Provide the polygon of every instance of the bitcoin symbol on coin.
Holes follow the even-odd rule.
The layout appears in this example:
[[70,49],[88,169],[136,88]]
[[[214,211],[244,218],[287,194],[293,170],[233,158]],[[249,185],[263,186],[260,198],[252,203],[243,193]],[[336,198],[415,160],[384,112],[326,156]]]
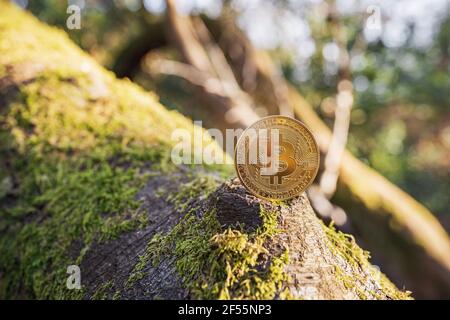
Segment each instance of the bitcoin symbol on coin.
[[291,143],[288,142],[283,139],[283,135],[280,135],[280,146],[279,161],[279,165],[276,173],[271,175],[266,175],[270,177],[269,178],[270,184],[282,184],[282,178],[291,174],[294,172],[296,165],[294,157],[293,159],[294,152],[294,148]]
[[[259,197],[279,200],[288,199],[299,195],[311,184],[317,173],[319,166],[319,151],[316,143],[310,131],[300,122],[291,118],[282,116],[270,116],[257,121],[244,132],[238,141],[235,151],[235,158],[237,174],[242,183],[250,192]],[[267,132],[271,133],[267,138]]]

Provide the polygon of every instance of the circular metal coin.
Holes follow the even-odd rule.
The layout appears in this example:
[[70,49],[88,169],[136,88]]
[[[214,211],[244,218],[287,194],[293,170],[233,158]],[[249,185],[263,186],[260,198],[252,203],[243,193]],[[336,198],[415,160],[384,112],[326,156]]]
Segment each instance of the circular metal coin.
[[259,120],[245,130],[238,140],[235,150],[235,165],[238,177],[247,190],[256,196],[261,198],[275,200],[283,200],[295,197],[303,193],[313,181],[317,174],[319,168],[320,154],[317,144],[310,130],[300,122],[287,116],[269,116]]

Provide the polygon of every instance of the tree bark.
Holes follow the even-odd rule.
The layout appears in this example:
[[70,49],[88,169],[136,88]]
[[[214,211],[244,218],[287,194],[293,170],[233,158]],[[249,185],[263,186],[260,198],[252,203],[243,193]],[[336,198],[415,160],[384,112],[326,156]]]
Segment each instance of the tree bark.
[[[221,178],[219,167],[202,166],[197,168],[170,165],[169,155],[174,143],[167,138],[174,129],[192,130],[192,124],[179,114],[167,111],[154,97],[128,81],[116,79],[70,42],[63,33],[43,25],[34,18],[7,2],[0,2],[0,120],[1,127],[0,170],[0,298],[83,298],[87,299],[224,298],[384,299],[407,299],[409,294],[399,290],[368,262],[368,255],[357,246],[352,238],[323,225],[313,212],[305,195],[284,203],[260,200],[247,193],[237,180]],[[67,265],[79,265],[81,273],[81,291],[66,286]]]

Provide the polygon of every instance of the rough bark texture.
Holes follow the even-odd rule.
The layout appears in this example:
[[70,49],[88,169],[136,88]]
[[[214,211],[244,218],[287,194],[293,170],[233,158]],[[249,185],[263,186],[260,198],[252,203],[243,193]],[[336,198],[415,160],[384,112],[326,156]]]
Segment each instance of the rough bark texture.
[[[289,280],[281,283],[274,297],[278,297],[285,290],[290,298],[305,299],[388,299],[407,298],[406,294],[401,294],[389,284],[382,274],[368,264],[364,253],[352,242],[345,243],[345,238],[334,239],[326,233],[332,232],[318,220],[305,195],[293,200],[287,204],[281,205],[258,199],[248,193],[236,179],[224,183],[203,200],[194,199],[190,201],[190,207],[200,208],[197,214],[201,217],[213,207],[222,230],[238,228],[249,234],[262,227],[264,222],[260,214],[260,206],[277,213],[278,232],[264,244],[267,251],[263,260],[268,261],[282,254],[287,250],[289,258],[283,269]],[[157,265],[146,264],[142,271],[145,275],[128,289],[126,283],[139,256],[144,254],[147,243],[159,232],[168,233],[184,215],[170,201],[166,201],[155,195],[155,191],[162,187],[175,193],[180,191],[173,187],[173,177],[167,179],[155,178],[139,193],[145,200],[143,206],[149,210],[149,216],[152,223],[144,230],[121,236],[115,241],[104,244],[94,245],[83,261],[82,268],[88,275],[84,280],[88,290],[85,298],[91,298],[100,291],[105,298],[112,298],[116,292],[121,292],[120,298],[135,299],[196,299],[196,295],[190,292],[177,271],[176,260],[170,255],[165,256]],[[176,180],[184,180],[181,175],[176,175]],[[104,283],[112,284],[107,287],[102,287]]]
[[[154,97],[127,81],[118,80],[73,45],[63,33],[47,27],[12,5],[0,1],[0,137],[1,141],[0,154],[0,298],[82,298],[93,299],[112,298],[135,299],[170,298],[270,298],[397,299],[408,298],[408,294],[397,289],[368,262],[368,255],[357,246],[352,238],[323,225],[315,215],[304,195],[289,202],[277,203],[259,200],[248,194],[236,180],[225,180],[219,167],[186,168],[173,166],[167,159],[174,142],[169,139],[171,131],[180,127],[192,132],[192,124],[180,115],[163,108]],[[66,267],[72,264],[80,265],[82,290],[66,289]]]

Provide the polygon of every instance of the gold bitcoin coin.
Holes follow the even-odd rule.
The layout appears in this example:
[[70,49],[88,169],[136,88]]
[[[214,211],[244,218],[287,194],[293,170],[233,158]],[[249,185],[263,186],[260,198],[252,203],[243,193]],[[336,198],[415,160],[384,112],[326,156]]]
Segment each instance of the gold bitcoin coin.
[[269,116],[259,120],[245,130],[238,140],[235,149],[235,164],[238,177],[247,190],[256,196],[261,198],[275,200],[283,200],[295,197],[303,193],[316,177],[319,168],[320,156],[317,144],[310,130],[300,122],[287,116]]

